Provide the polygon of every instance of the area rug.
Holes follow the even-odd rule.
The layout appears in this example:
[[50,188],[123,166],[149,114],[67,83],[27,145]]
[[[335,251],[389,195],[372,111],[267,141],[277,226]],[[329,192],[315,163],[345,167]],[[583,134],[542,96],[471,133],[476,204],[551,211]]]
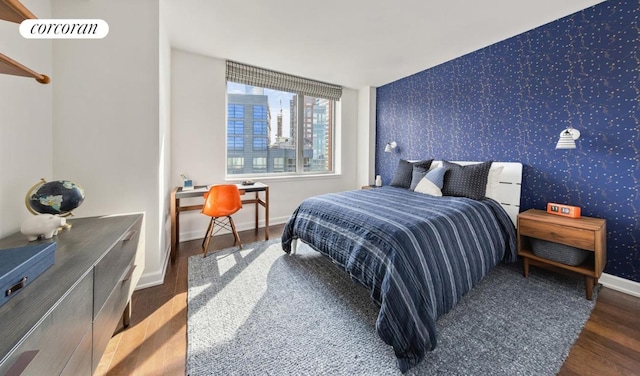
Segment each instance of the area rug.
[[[306,245],[300,245],[297,255],[286,255],[278,239],[226,249],[204,257],[196,256],[189,257],[188,282],[188,332],[187,375],[400,375],[392,349],[379,338],[375,330],[377,308],[364,288],[354,282],[333,263]],[[586,322],[595,303],[584,299],[583,279],[566,277],[532,267],[529,278],[524,278],[518,265],[498,265],[451,311],[437,320],[438,346],[416,367],[408,371],[408,375],[556,375]]]

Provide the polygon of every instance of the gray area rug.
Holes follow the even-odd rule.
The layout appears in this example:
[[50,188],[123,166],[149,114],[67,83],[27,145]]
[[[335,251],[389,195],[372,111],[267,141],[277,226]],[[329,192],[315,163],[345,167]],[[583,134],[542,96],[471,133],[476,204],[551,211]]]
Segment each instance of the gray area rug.
[[[375,330],[377,308],[364,288],[354,282],[329,260],[305,245],[301,245],[296,256],[285,255],[278,239],[224,250],[210,254],[206,259],[196,255],[189,258],[187,375],[400,375],[392,349],[379,338]],[[451,311],[438,320],[438,347],[427,355],[424,361],[406,374],[413,375],[556,375],[596,304],[584,298],[583,279],[568,278],[533,267],[528,279],[522,278],[520,267],[499,265]]]

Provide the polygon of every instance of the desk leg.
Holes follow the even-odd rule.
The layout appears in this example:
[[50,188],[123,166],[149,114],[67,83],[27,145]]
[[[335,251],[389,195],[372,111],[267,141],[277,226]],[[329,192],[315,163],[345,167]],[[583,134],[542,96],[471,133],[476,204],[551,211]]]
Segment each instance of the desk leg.
[[255,226],[254,224],[255,233],[257,234],[259,230],[259,193],[257,190],[255,193]]
[[170,255],[171,263],[175,264],[177,253],[177,247],[179,240],[179,233],[178,214],[177,207],[179,203],[178,199],[176,199],[176,193],[178,188],[177,187],[171,192],[170,201],[170,207],[171,229],[171,234]]
[[266,187],[265,192],[265,240],[269,240],[269,187]]

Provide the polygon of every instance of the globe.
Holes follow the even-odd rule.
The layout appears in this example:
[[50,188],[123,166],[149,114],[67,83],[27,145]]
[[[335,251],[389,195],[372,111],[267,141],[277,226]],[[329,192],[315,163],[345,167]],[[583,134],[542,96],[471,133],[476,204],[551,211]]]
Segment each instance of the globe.
[[71,215],[72,210],[76,209],[81,205],[85,198],[85,193],[82,187],[75,183],[65,180],[60,180],[48,182],[41,178],[41,181],[35,184],[27,193],[25,200],[26,207],[32,214],[51,214],[63,216]]

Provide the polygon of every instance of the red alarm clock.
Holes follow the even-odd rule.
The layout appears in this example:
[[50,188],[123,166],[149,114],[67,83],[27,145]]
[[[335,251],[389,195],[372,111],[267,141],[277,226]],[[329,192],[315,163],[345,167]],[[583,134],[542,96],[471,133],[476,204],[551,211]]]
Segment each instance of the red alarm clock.
[[581,213],[580,207],[561,204],[553,203],[547,203],[547,213],[573,218],[580,218],[580,211]]

